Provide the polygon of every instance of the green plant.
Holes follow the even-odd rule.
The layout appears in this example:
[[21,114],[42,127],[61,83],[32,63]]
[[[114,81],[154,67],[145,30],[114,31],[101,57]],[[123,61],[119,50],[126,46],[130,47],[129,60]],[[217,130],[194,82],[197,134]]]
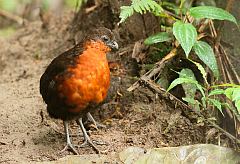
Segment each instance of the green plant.
[[[239,116],[240,114],[240,85],[230,84],[224,84],[220,85],[216,85],[211,87],[212,88],[216,88],[212,90],[209,94],[209,96],[221,95],[225,95],[228,99],[235,103],[235,108],[236,106]],[[225,87],[227,89],[221,89]]]
[[[121,19],[119,23],[122,23],[135,12],[142,14],[147,12],[147,11],[152,13],[156,16],[167,17],[175,21],[172,28],[172,33],[175,37],[177,41],[183,49],[185,53],[187,58],[189,58],[189,55],[192,49],[199,58],[201,60],[208,66],[213,73],[216,78],[220,77],[219,76],[219,72],[215,56],[213,50],[210,45],[206,42],[202,41],[198,41],[198,36],[197,29],[194,25],[194,21],[187,22],[188,15],[196,19],[206,19],[227,20],[233,22],[237,24],[236,18],[228,12],[220,8],[209,6],[205,6],[193,7],[189,9],[186,13],[186,17],[181,17],[182,13],[178,12],[180,16],[178,16],[182,19],[179,19],[169,15],[162,7],[162,6],[153,0],[132,0],[132,4],[129,6],[121,6],[120,20]],[[148,45],[156,44],[157,43],[172,40],[171,34],[166,32],[161,32],[163,33],[158,33],[146,39],[144,43]],[[180,11],[181,11],[184,1],[182,0],[178,11]]]
[[[175,79],[170,85],[167,90],[167,92],[174,88],[175,87],[180,84],[182,85],[185,92],[186,97],[183,98],[184,102],[185,101],[191,106],[198,111],[200,111],[200,107],[207,109],[208,106],[211,105],[215,106],[223,115],[222,108],[222,107],[226,107],[232,110],[240,121],[240,85],[230,84],[217,85],[206,88],[201,85],[196,79],[193,73],[190,69],[182,69],[182,71],[178,72],[179,76],[179,78]],[[219,97],[216,96],[221,95],[233,102],[235,103],[235,107],[237,108],[237,113],[231,106],[231,104],[227,103],[226,99],[222,102]],[[197,90],[199,90],[201,94],[201,101],[198,100],[194,98],[195,94]],[[225,86],[225,89],[221,89],[224,88]]]
[[[179,7],[175,6],[170,3],[158,3],[153,0],[132,0],[131,6],[121,6],[120,20],[121,19],[119,23],[122,23],[135,12],[142,14],[148,12],[150,12],[156,16],[165,18],[170,19],[174,22],[168,31],[164,32],[160,32],[154,35],[147,38],[144,43],[147,45],[151,45],[156,44],[167,41],[172,41],[177,49],[180,45],[184,52],[187,59],[197,66],[202,75],[205,85],[203,86],[197,81],[192,71],[188,69],[184,69],[178,73],[179,77],[172,82],[167,90],[168,91],[177,85],[182,84],[185,89],[186,97],[183,98],[184,101],[189,102],[187,103],[200,111],[200,106],[201,107],[206,109],[208,105],[212,105],[216,107],[222,114],[222,106],[230,107],[230,105],[224,102],[221,102],[216,96],[217,94],[221,94],[225,96],[230,100],[235,102],[238,112],[234,112],[239,114],[240,102],[240,93],[239,86],[231,87],[225,89],[214,89],[208,84],[207,77],[204,66],[192,59],[192,55],[196,55],[212,72],[215,78],[219,78],[220,74],[214,52],[211,46],[206,42],[202,40],[202,34],[198,32],[198,28],[204,20],[202,19],[219,20],[225,20],[230,21],[234,23],[238,26],[236,19],[228,12],[220,8],[209,6],[190,7],[189,9],[183,7],[185,0],[181,0]],[[197,89],[201,94],[201,100],[193,99]],[[164,7],[170,9],[174,12],[173,14],[165,10]],[[190,53],[192,51],[195,53]],[[211,92],[208,94],[209,90]]]
[[152,0],[132,0],[132,4],[129,6],[122,6],[121,8],[120,19],[121,19],[119,23],[123,23],[126,19],[134,14],[134,12],[136,12],[142,14],[147,12],[147,11],[152,13],[157,16],[158,16],[162,13],[163,9],[158,3]]

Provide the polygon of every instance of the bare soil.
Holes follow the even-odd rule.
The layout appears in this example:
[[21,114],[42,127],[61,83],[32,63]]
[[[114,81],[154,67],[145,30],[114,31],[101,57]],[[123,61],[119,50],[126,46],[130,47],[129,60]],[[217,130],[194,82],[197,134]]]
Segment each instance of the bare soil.
[[[71,47],[73,43],[69,41],[69,32],[66,30],[70,22],[73,17],[73,13],[66,13],[63,17],[56,19],[50,23],[48,30],[40,28],[43,24],[39,21],[32,22],[19,29],[14,37],[0,40],[0,127],[0,163],[21,163],[37,161],[50,161],[55,160],[72,153],[68,151],[61,153],[59,151],[65,147],[65,137],[63,133],[62,121],[49,118],[46,112],[46,106],[43,101],[39,92],[39,79],[48,64],[55,56]],[[127,73],[120,76],[122,81],[119,86],[119,91],[122,95],[117,98],[116,103],[106,105],[94,113],[98,121],[105,124],[106,128],[100,129],[97,131],[92,128],[89,132],[92,140],[98,141],[102,141],[104,145],[98,145],[98,147],[105,155],[114,152],[118,152],[129,146],[138,146],[146,148],[176,146],[203,143],[207,143],[206,132],[211,128],[202,123],[197,123],[197,119],[192,119],[185,115],[179,107],[163,99],[158,95],[144,87],[140,87],[132,93],[127,93],[125,89],[133,83],[132,77]],[[90,147],[78,149],[80,154],[92,154],[96,152]],[[121,61],[123,67],[127,67],[126,63],[129,61],[129,57],[118,57]],[[73,140],[75,144],[81,144],[83,141],[82,137],[72,136]],[[77,127],[74,123],[72,126],[72,133],[77,134]],[[214,140],[209,139],[209,142],[214,143]]]

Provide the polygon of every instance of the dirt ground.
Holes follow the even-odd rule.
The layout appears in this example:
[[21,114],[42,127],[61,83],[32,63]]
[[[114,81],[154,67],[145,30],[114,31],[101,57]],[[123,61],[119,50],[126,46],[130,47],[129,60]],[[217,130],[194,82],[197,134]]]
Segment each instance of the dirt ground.
[[[0,136],[0,163],[20,163],[38,161],[50,161],[55,160],[72,153],[68,151],[61,153],[59,151],[65,147],[65,137],[63,134],[63,126],[61,121],[49,118],[46,112],[46,106],[43,101],[39,92],[39,79],[47,65],[51,61],[53,57],[71,47],[72,43],[68,39],[67,27],[73,16],[73,13],[68,13],[63,17],[57,19],[50,24],[49,30],[42,29],[40,21],[31,22],[22,28],[12,37],[8,39],[0,39]],[[90,130],[90,135],[93,140],[102,141],[104,145],[98,145],[98,148],[105,154],[113,152],[118,152],[129,146],[139,146],[145,148],[175,146],[209,142],[214,143],[215,139],[207,141],[207,132],[211,128],[201,123],[197,123],[196,119],[192,119],[186,116],[177,106],[171,105],[151,91],[146,88],[142,87],[136,90],[132,93],[128,93],[124,90],[132,84],[131,77],[121,75],[122,81],[120,88],[123,95],[118,103],[106,106],[96,112],[97,118],[101,122],[107,124],[106,128],[95,130]],[[91,147],[78,148],[79,154],[91,154],[95,153]],[[82,144],[82,137],[73,136],[74,144]],[[77,127],[73,123],[72,128],[75,135],[77,132]],[[120,58],[125,64],[124,58]]]

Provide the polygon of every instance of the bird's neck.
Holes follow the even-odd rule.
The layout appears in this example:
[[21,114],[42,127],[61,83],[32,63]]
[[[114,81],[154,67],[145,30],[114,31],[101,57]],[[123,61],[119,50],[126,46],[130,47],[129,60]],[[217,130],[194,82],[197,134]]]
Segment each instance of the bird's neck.
[[111,49],[107,46],[101,41],[97,41],[89,40],[91,41],[87,41],[84,45],[84,49],[83,53],[79,56],[79,61],[77,62],[81,63],[85,61],[90,61],[92,65],[93,64],[99,64],[97,63],[102,62],[106,63],[107,62],[107,58],[106,55]]
[[90,40],[86,42],[84,46],[85,50],[91,49],[95,49],[96,50],[104,53],[105,54],[109,52],[110,51],[112,50],[107,46],[100,40],[94,41],[95,40]]

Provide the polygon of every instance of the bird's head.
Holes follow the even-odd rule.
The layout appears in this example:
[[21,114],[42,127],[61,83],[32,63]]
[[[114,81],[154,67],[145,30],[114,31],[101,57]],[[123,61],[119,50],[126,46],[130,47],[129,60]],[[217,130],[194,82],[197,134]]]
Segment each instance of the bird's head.
[[92,33],[89,37],[90,40],[101,41],[107,46],[111,49],[113,50],[117,50],[119,48],[114,36],[115,35],[111,32],[112,31],[106,28],[102,27],[100,28],[99,28],[91,32]]
[[106,45],[110,48],[114,50],[116,50],[120,47],[118,47],[118,43],[114,40],[109,37],[111,36],[105,35],[101,35],[100,37],[101,41],[105,43],[105,45]]

